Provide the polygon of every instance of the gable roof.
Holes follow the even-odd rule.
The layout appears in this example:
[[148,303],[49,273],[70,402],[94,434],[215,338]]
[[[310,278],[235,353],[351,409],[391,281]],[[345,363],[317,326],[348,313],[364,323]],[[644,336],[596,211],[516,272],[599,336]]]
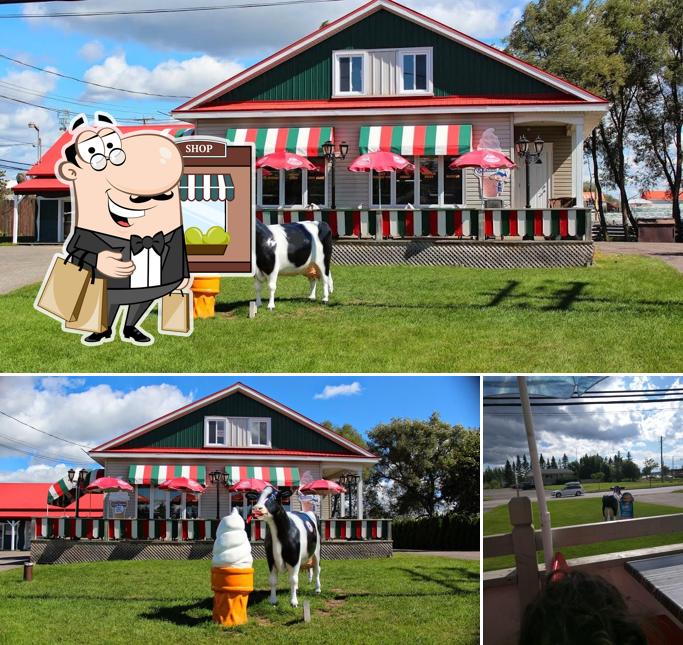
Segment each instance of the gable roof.
[[205,106],[206,104],[298,54],[318,44],[378,11],[385,10],[437,33],[477,52],[536,79],[559,91],[567,94],[581,102],[594,103],[607,103],[604,99],[533,65],[484,43],[432,18],[391,0],[369,0],[371,1],[287,46],[272,55],[200,94],[173,110],[174,113],[187,113]]
[[[131,452],[130,448],[123,446],[130,440],[150,432],[172,421],[239,392],[265,406],[286,416],[305,427],[346,448],[352,454],[334,454],[338,458],[343,459],[356,457],[377,460],[375,455],[333,431],[317,423],[301,414],[240,382],[237,382],[229,387],[202,398],[100,445],[88,452],[96,460],[98,453],[121,450],[127,452]],[[219,452],[234,454],[240,453],[249,454],[241,449],[227,448]],[[163,450],[141,450],[145,452],[159,452],[170,453],[165,447]],[[293,451],[278,451],[287,454]],[[262,448],[258,454],[264,454]],[[219,451],[211,450],[213,454]],[[274,453],[269,450],[268,454]]]

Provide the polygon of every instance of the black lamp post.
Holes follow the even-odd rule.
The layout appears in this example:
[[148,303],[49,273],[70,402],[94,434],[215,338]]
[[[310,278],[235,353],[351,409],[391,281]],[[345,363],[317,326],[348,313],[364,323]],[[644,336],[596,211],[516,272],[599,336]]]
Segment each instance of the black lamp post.
[[226,482],[226,473],[219,470],[216,470],[209,473],[210,480],[216,487],[216,515],[218,520],[220,520],[219,503],[219,499],[220,493],[219,484]]
[[327,141],[322,146],[324,155],[327,162],[331,164],[331,208],[336,210],[336,197],[335,176],[336,160],[338,158],[343,160],[347,156],[349,147],[347,143],[343,141],[338,145],[338,150],[335,149],[335,145],[331,141]]
[[356,494],[356,507],[357,509],[358,497],[358,482],[360,478],[359,476],[351,473],[346,473],[339,478],[338,483],[346,488],[349,502],[349,510],[348,515],[344,515],[344,508],[341,509],[341,513],[342,517],[354,517],[354,506],[353,495]]
[[529,166],[534,163],[541,164],[541,155],[544,146],[544,142],[539,135],[533,142],[533,152],[530,148],[530,142],[523,133],[516,143],[516,151],[518,156],[524,159],[526,176],[526,208],[530,208],[530,179]]
[[86,477],[86,471],[82,469],[78,471],[78,476],[76,477],[76,472],[73,468],[70,468],[67,473],[68,479],[70,483],[73,483],[75,478],[76,478],[75,515],[75,518],[78,518],[79,514],[79,507],[80,489],[85,481]]

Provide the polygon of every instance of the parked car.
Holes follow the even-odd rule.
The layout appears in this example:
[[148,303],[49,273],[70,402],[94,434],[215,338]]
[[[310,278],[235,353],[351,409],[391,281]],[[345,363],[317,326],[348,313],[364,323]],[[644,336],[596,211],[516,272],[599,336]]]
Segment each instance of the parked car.
[[528,490],[535,489],[535,485],[533,481],[529,482],[523,482],[521,485],[521,489],[524,490]]
[[576,496],[580,496],[584,494],[584,490],[580,482],[567,482],[563,488],[559,490],[553,492],[553,496],[557,498],[566,497]]

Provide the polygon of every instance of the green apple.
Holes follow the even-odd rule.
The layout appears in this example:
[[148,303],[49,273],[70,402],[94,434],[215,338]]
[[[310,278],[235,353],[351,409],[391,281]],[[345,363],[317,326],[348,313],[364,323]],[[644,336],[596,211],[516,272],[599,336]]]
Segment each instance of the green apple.
[[202,244],[203,240],[203,236],[201,230],[196,227],[191,227],[185,231],[185,242],[189,245],[193,245]]
[[205,244],[218,245],[228,244],[230,238],[229,234],[220,226],[213,226],[203,236]]

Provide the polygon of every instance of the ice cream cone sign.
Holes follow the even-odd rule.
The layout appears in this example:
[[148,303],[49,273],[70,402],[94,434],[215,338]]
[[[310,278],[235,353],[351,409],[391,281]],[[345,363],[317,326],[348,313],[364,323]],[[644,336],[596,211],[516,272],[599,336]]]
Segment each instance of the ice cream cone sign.
[[247,623],[247,604],[249,595],[253,589],[253,561],[250,543],[245,530],[245,524],[237,509],[233,509],[232,513],[221,520],[217,530],[213,551],[211,578],[212,589],[214,594],[213,605],[213,621],[224,626],[232,626]]

